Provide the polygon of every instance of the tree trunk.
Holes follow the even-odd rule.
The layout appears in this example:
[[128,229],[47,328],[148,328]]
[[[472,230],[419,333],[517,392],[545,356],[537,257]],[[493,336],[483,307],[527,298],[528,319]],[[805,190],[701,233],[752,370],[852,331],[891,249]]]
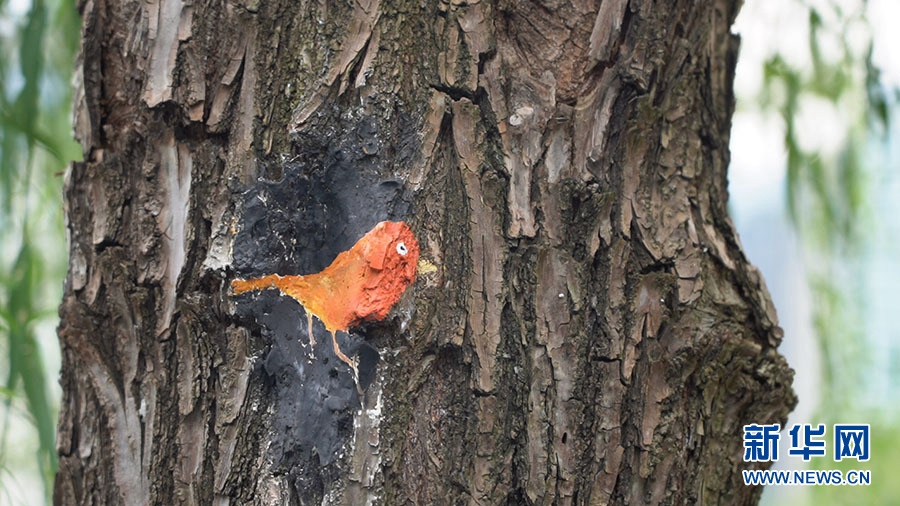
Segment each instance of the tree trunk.
[[[70,261],[59,331],[63,354],[57,505],[103,504],[755,504],[761,490],[741,482],[743,424],[783,422],[794,401],[790,370],[776,349],[782,334],[760,275],[746,260],[726,211],[726,174],[737,37],[729,32],[738,1],[443,2],[137,1],[82,0],[83,46],[77,68],[76,129],[85,157],[67,173],[65,196],[70,236]],[[422,273],[385,320],[337,334],[342,349],[359,360],[361,396],[319,322],[311,348],[303,306],[273,290],[235,297],[228,289],[234,277],[318,272],[380,220],[406,220],[437,272]]]

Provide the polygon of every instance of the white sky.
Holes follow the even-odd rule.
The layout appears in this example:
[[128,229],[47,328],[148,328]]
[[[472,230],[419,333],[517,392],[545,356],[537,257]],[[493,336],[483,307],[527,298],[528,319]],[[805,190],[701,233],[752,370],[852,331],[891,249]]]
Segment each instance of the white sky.
[[[742,38],[740,55],[736,72],[735,92],[738,98],[738,107],[733,122],[731,151],[732,161],[729,171],[732,204],[737,214],[752,213],[758,208],[771,206],[776,193],[783,192],[786,167],[783,142],[784,130],[781,120],[777,115],[764,115],[756,110],[755,100],[762,88],[764,62],[777,52],[793,66],[809,65],[808,44],[808,4],[816,6],[823,17],[827,18],[833,11],[828,5],[837,4],[846,12],[856,12],[861,4],[860,0],[823,0],[789,1],[747,0],[733,28]],[[802,148],[821,150],[826,156],[843,145],[845,134],[843,109],[851,110],[858,104],[842,103],[837,106],[825,100],[806,98],[801,102],[795,124],[798,140]],[[871,26],[874,43],[873,61],[881,70],[883,83],[890,87],[900,87],[900,59],[895,52],[900,46],[900,30],[896,26],[900,16],[900,0],[869,0],[865,16]],[[850,29],[850,45],[862,54],[868,42],[868,30],[861,21]],[[822,41],[824,54],[834,54],[829,48],[841,42],[826,38]]]

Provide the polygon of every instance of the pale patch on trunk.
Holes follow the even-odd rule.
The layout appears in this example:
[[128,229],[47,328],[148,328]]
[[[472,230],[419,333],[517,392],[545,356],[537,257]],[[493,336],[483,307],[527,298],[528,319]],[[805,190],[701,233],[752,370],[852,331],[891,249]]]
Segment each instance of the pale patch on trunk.
[[172,99],[173,73],[178,52],[178,42],[190,38],[193,8],[184,9],[184,3],[180,0],[157,0],[147,4],[148,14],[148,39],[153,41],[153,47],[150,57],[150,68],[144,93],[142,97],[149,107],[153,107],[164,101]]
[[115,439],[114,472],[115,480],[124,504],[148,504],[149,493],[142,465],[142,448],[138,446],[140,440],[140,420],[132,397],[121,398],[113,380],[100,364],[99,360],[89,362],[89,373],[109,420],[111,432]]
[[628,0],[606,0],[601,3],[591,35],[589,56],[595,63],[608,61],[613,53],[613,44],[619,36]]
[[377,493],[380,485],[377,475],[381,472],[382,456],[380,428],[383,418],[384,401],[383,396],[383,386],[381,381],[376,381],[369,386],[366,392],[365,408],[355,413],[353,439],[350,447],[352,452],[349,463],[349,482],[344,493],[344,504],[369,505],[378,503],[379,497]]
[[165,195],[166,201],[159,215],[159,228],[162,238],[166,264],[165,276],[162,281],[163,293],[163,312],[157,324],[157,335],[160,335],[169,329],[176,302],[177,282],[186,259],[186,236],[188,232],[187,221],[190,201],[191,175],[193,161],[187,146],[176,146],[174,136],[170,135],[159,148],[161,178],[166,190]]
[[[105,364],[98,349],[80,339],[69,337],[70,348],[77,356],[77,360],[104,414],[108,432],[85,432],[78,441],[78,450],[82,458],[92,454],[94,448],[103,448],[107,442],[98,440],[108,434],[112,436],[108,443],[112,448],[111,459],[114,463],[112,473],[122,504],[149,504],[149,485],[145,471],[152,454],[151,442],[153,411],[151,406],[148,414],[146,403],[139,403],[132,393],[138,371],[138,342],[134,314],[135,308],[130,305],[121,287],[115,284],[109,284],[109,299],[117,316],[110,323],[116,341],[108,344],[117,348],[117,364],[111,368]],[[151,381],[142,392],[151,403],[156,402],[155,387]],[[117,374],[121,374],[122,384],[128,387],[123,390],[118,389]],[[81,417],[96,417],[98,413],[81,413]],[[89,405],[82,403],[82,409]]]

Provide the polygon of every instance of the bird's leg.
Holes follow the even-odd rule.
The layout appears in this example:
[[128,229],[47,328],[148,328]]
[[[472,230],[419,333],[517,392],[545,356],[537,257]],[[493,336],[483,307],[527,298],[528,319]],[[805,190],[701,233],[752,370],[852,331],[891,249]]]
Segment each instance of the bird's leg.
[[363,393],[359,383],[357,366],[355,361],[351,359],[341,351],[336,339],[336,331],[331,331],[333,342],[334,351],[337,357],[352,368],[353,378],[358,392],[361,396]]

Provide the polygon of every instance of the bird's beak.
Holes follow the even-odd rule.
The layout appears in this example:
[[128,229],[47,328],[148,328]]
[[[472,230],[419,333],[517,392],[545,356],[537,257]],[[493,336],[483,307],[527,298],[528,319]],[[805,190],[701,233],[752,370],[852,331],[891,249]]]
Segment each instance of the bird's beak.
[[419,259],[417,265],[417,274],[421,275],[437,271],[437,266],[431,262],[425,259]]

